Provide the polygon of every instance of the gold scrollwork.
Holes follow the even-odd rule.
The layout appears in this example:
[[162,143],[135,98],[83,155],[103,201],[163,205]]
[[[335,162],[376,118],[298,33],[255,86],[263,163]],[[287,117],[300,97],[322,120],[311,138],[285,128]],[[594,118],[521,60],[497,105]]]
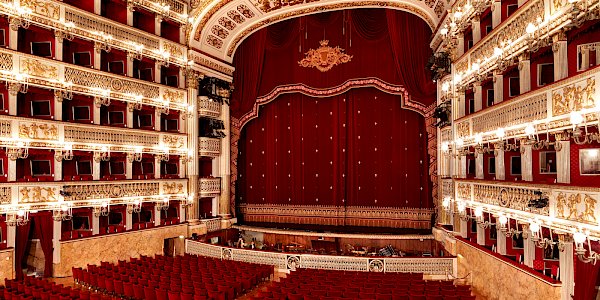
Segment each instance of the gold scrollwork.
[[[556,217],[581,222],[585,222],[589,223],[598,221],[595,215],[595,208],[598,200],[587,194],[576,193],[568,195],[562,192],[559,192],[556,197],[556,202],[555,206],[556,210]],[[579,207],[581,203],[583,203],[583,207]]]
[[31,123],[30,125],[24,124],[20,124],[19,129],[19,137],[27,139],[35,139],[58,140],[58,129],[56,125],[42,124]]
[[41,77],[54,79],[58,79],[58,71],[57,67],[43,64],[38,60],[34,59],[23,58],[20,64],[20,68],[21,72],[31,75]]
[[469,184],[458,184],[457,191],[458,198],[459,197],[463,199],[471,200],[471,185]]
[[180,91],[172,90],[165,89],[163,92],[163,99],[166,101],[173,103],[180,103],[185,101],[185,97],[184,93]]
[[49,187],[22,187],[19,191],[21,195],[20,203],[31,203],[52,202],[58,201],[55,194],[57,189]]
[[312,67],[317,68],[320,72],[325,72],[337,65],[345,63],[350,62],[353,56],[346,54],[343,49],[338,46],[334,47],[328,46],[329,40],[323,40],[318,43],[320,43],[320,47],[316,49],[310,49],[305,53],[306,57],[297,63],[303,67]]
[[182,183],[178,183],[174,182],[172,183],[165,183],[163,186],[163,194],[167,194],[171,195],[176,194],[181,194],[184,192],[183,189],[183,185]]
[[457,124],[457,133],[459,137],[466,137],[470,135],[470,129],[469,122],[467,121],[460,123]]
[[58,4],[53,4],[52,1],[36,0],[20,0],[20,5],[29,8],[35,13],[57,20],[59,19],[60,7]]
[[182,137],[174,136],[164,136],[162,141],[170,147],[175,148],[179,148],[183,146],[184,142],[183,138]]
[[556,116],[591,107],[595,105],[594,100],[594,95],[596,90],[594,78],[587,78],[585,85],[573,84],[565,87],[561,90],[553,91],[552,101],[553,115]]

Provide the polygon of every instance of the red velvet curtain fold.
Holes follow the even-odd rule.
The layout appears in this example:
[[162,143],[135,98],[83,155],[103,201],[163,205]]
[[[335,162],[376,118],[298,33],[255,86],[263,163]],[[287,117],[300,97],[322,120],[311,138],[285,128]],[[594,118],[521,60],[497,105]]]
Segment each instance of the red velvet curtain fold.
[[431,202],[428,190],[429,180],[427,166],[426,138],[424,118],[418,113],[401,108],[400,97],[383,93],[372,88],[359,88],[337,96],[317,99],[299,94],[288,94],[262,107],[261,116],[244,127],[240,141],[238,192],[241,202],[252,204],[279,204],[431,208]]
[[[431,54],[429,43],[431,31],[426,23],[418,17],[404,11],[379,9],[354,9],[356,10],[330,12],[307,16],[284,21],[259,30],[243,42],[236,52],[234,59],[235,72],[234,77],[235,88],[232,99],[231,116],[240,118],[252,110],[257,97],[268,93],[278,86],[302,83],[315,88],[329,88],[337,86],[351,79],[376,77],[386,82],[404,86],[413,99],[427,105],[434,103],[436,89],[425,68],[428,59]],[[353,55],[351,62],[338,65],[326,72],[321,72],[314,68],[299,67],[298,62],[304,58],[308,49],[318,49],[320,40],[328,40],[331,47],[342,47],[348,55]]]
[[25,274],[22,272],[23,261],[26,256],[25,254],[27,246],[29,240],[30,224],[29,222],[26,224],[21,226],[17,226],[16,229],[15,243],[14,256],[15,275],[17,279],[23,279]]
[[44,254],[45,265],[44,272],[44,277],[52,277],[53,269],[53,223],[52,212],[45,211],[34,214],[33,220],[35,235],[39,238],[41,247]]

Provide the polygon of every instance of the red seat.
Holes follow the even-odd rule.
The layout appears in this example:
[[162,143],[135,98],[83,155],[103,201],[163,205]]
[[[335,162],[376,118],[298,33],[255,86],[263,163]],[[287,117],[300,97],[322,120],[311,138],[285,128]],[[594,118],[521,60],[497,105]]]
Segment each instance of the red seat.
[[169,290],[167,294],[168,294],[168,300],[181,300],[181,298],[180,293],[175,291],[171,291]]
[[143,288],[144,292],[144,297],[140,299],[151,300],[157,300],[157,299],[154,287],[145,287]]

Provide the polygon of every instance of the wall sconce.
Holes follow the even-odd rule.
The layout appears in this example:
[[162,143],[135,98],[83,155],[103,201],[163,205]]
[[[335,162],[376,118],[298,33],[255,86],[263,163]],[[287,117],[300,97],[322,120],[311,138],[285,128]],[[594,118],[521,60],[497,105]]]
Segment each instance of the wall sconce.
[[32,12],[31,8],[19,5],[7,4],[9,5],[5,5],[12,10],[13,17],[9,17],[10,28],[15,31],[20,27],[26,29],[28,29],[30,25],[30,21]]
[[29,74],[19,73],[15,73],[13,74],[14,78],[13,82],[6,81],[6,86],[9,91],[10,95],[16,96],[19,93],[27,93],[28,91]]
[[162,146],[164,147],[159,148],[160,153],[155,154],[156,159],[157,159],[160,161],[168,161],[170,152],[168,148],[166,146]]
[[70,203],[68,204],[62,203],[64,204],[56,206],[53,210],[53,220],[56,221],[67,221],[72,219],[72,207]]
[[140,60],[142,59],[143,51],[145,47],[143,44],[132,42],[128,43],[134,48],[134,51],[128,51],[127,56],[132,60]]
[[95,51],[99,53],[101,51],[110,52],[112,47],[111,48],[110,42],[113,38],[112,35],[101,32],[96,31],[91,33],[94,34],[98,37],[98,42],[97,40],[94,44]]
[[130,112],[132,112],[135,110],[141,110],[142,108],[143,95],[135,94],[130,94],[132,93],[126,95],[130,98],[131,98],[132,101],[127,103],[127,107]]
[[133,152],[127,153],[127,161],[131,163],[132,162],[141,162],[142,160],[143,147],[139,146],[137,147],[135,147],[135,151]]
[[[567,0],[571,5],[570,9],[567,14],[570,21],[571,19],[571,27],[579,27],[588,19],[588,15],[589,11],[588,12],[589,5],[587,0]],[[579,15],[584,12],[584,14],[580,19]]]
[[108,216],[110,212],[110,206],[109,202],[105,201],[98,205],[94,206],[93,208],[93,212],[94,216],[98,217],[101,216]]
[[170,111],[170,106],[169,108],[170,103],[169,101],[161,98],[157,98],[156,101],[162,104],[160,105],[162,106],[156,106],[156,109],[160,114],[164,114],[168,115]]
[[94,102],[96,106],[97,107],[106,106],[110,106],[111,102],[111,97],[110,99],[111,91],[112,90],[106,89],[96,89],[96,94],[98,95],[94,97]]
[[129,203],[127,203],[127,207],[126,209],[129,214],[136,213],[140,213],[142,204],[140,200],[134,200],[133,202]]
[[193,151],[191,150],[190,149],[187,153],[183,154],[181,154],[179,159],[182,164],[185,164],[191,161],[193,157]]
[[169,209],[170,203],[169,199],[170,198],[166,197],[161,201],[156,203],[156,210],[162,210],[167,211]]
[[94,151],[93,156],[93,158],[95,162],[108,161],[110,160],[110,151],[108,147],[103,145],[100,151]]
[[16,226],[22,226],[26,225],[29,221],[29,211],[24,209],[18,209],[16,213],[8,214],[7,215],[6,224],[13,227]]
[[20,141],[17,143],[16,147],[7,147],[7,155],[10,160],[24,159],[28,157],[28,143],[27,143]]
[[160,57],[156,60],[156,63],[160,66],[168,67],[170,64],[170,58],[171,54],[169,52],[162,49],[158,50],[153,51]]
[[72,22],[67,22],[64,18],[60,18],[60,23],[63,24],[62,28],[58,29],[55,30],[55,37],[60,40],[65,39],[69,41],[73,41],[74,37],[72,30],[75,26],[76,25]]
[[464,201],[458,200],[456,202],[457,207],[457,211],[460,219],[463,221],[467,221],[471,218],[467,215],[466,210],[466,204]]
[[194,202],[194,193],[192,193],[187,197],[187,201],[182,204],[183,209],[184,208],[187,208],[193,206]]
[[532,23],[528,23],[526,29],[526,33],[525,38],[527,42],[528,46],[530,52],[536,52],[542,47],[547,45],[548,41],[548,37],[544,38],[540,38],[540,32],[539,27],[543,21],[541,17],[536,18],[536,24]]
[[[504,216],[501,216],[500,219],[500,223],[502,224],[504,221],[506,225],[504,226],[501,225],[501,231],[505,234],[506,237],[516,236],[522,233],[522,231],[519,231],[518,228],[518,224],[516,224],[515,229],[511,228],[510,221],[511,220]],[[502,217],[506,218],[506,220],[505,221]]]
[[56,161],[60,162],[64,160],[69,161],[73,159],[73,144],[71,143],[64,143],[62,151],[61,149],[56,149],[55,152],[54,156]]
[[487,221],[485,221],[485,219],[483,215],[483,207],[480,206],[475,209],[475,216],[477,224],[481,226],[481,227],[485,229],[491,226],[491,225],[495,225],[491,222],[491,215],[489,215],[489,220]]
[[499,230],[504,233],[506,231],[506,227],[508,220],[508,219],[505,215],[500,215],[498,218],[498,220],[497,225]]
[[[576,248],[575,249],[576,254],[580,261],[587,263],[591,263],[596,264],[596,262],[600,257],[600,255],[592,250],[590,241],[587,235],[580,231],[573,232],[573,239],[575,243]],[[584,244],[587,239],[588,244],[588,248],[586,251]],[[586,255],[586,252],[590,252]]]
[[534,243],[536,247],[544,249],[549,247],[552,248],[556,245],[558,245],[560,251],[564,251],[564,242],[562,245],[560,241],[554,241],[552,235],[552,231],[549,227],[550,239],[543,237],[543,227],[537,222],[534,221],[530,223],[529,228],[531,232],[531,238]]

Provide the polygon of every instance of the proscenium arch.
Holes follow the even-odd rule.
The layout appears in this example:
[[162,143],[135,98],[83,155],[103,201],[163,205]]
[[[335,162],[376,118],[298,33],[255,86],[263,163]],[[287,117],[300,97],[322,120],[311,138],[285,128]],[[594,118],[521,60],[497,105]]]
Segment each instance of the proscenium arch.
[[[197,11],[195,20],[189,38],[191,47],[228,63],[232,62],[236,50],[246,38],[255,32],[263,28],[285,20],[318,13],[358,8],[384,8],[404,11],[420,17],[433,31],[438,24],[439,18],[433,8],[426,5],[426,3],[435,3],[440,0],[421,1],[417,0],[369,0],[365,1],[347,0],[313,0],[313,2],[296,4],[265,12],[255,5],[257,1],[243,0],[223,0],[207,6],[201,11]],[[236,16],[239,23],[232,21]]]

